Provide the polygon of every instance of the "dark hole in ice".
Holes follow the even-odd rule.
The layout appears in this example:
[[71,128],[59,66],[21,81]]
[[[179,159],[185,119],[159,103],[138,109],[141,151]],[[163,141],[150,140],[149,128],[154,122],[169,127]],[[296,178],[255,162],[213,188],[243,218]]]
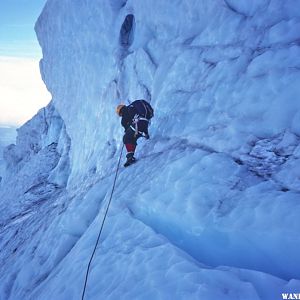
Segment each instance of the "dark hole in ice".
[[126,48],[130,47],[133,41],[133,37],[135,21],[134,15],[130,14],[128,15],[127,15],[122,25],[120,32],[120,45]]

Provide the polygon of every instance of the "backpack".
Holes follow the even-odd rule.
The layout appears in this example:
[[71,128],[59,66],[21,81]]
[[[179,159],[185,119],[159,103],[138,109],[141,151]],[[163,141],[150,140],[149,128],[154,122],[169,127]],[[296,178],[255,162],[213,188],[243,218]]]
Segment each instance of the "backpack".
[[130,104],[130,107],[134,107],[139,117],[139,119],[144,118],[148,120],[150,120],[154,115],[154,111],[151,105],[145,100],[136,100]]

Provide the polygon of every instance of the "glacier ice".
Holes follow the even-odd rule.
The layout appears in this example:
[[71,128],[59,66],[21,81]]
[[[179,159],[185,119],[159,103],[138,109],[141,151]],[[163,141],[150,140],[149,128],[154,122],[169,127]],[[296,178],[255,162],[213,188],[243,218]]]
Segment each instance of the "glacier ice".
[[[16,128],[8,126],[0,126],[0,178],[4,174],[5,170],[5,163],[3,157],[3,150],[9,145],[14,143],[16,138]],[[0,180],[1,182],[1,178]]]
[[94,245],[110,193],[122,142],[122,130],[114,111],[117,104],[143,98],[150,101],[155,110],[155,117],[150,128],[151,139],[140,141],[137,150],[138,163],[127,169],[121,169],[101,241],[92,265],[86,295],[88,299],[281,299],[281,293],[300,293],[299,254],[299,164],[300,116],[299,29],[300,5],[298,0],[243,1],[125,0],[48,0],[35,26],[44,55],[40,63],[41,75],[53,97],[50,104],[19,129],[16,143],[4,151],[7,168],[0,186],[0,214],[1,246],[0,299],[77,299],[81,295],[86,267]]

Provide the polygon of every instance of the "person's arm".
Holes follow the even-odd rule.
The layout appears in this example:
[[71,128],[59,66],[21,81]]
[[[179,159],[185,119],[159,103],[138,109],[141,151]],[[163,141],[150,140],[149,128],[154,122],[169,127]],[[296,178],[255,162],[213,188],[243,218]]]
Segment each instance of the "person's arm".
[[121,122],[122,127],[123,126],[125,130],[129,127],[128,124],[127,119],[126,121],[126,117],[125,119],[123,115]]
[[128,114],[128,110],[124,110],[122,117],[121,124],[124,128],[125,130],[129,128],[131,124],[132,120],[130,117],[129,112]]

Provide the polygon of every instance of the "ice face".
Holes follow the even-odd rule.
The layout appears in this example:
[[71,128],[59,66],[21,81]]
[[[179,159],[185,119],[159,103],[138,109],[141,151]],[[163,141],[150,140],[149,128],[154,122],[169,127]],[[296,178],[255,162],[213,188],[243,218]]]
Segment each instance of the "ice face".
[[3,159],[3,151],[6,146],[15,142],[16,134],[16,128],[12,127],[0,127],[0,177],[3,176],[3,175],[5,171],[5,163]]
[[[49,0],[36,24],[36,31],[43,50],[43,58],[40,64],[42,76],[53,97],[53,103],[45,110],[50,130],[46,135],[43,111],[27,126],[20,128],[16,147],[9,149],[7,161],[12,163],[6,180],[15,185],[15,194],[2,182],[1,187],[2,203],[10,203],[14,197],[18,202],[2,216],[4,237],[0,245],[7,248],[0,257],[6,271],[1,274],[0,295],[5,298],[72,299],[81,294],[85,270],[108,202],[122,143],[122,129],[114,107],[121,102],[127,104],[136,99],[147,99],[155,109],[155,115],[150,130],[151,139],[139,141],[136,154],[138,163],[127,169],[121,168],[101,241],[92,265],[87,294],[90,299],[238,299],[280,299],[282,292],[299,292],[299,207],[299,108],[299,29],[300,6],[298,1],[195,1],[171,0],[119,1]],[[26,239],[20,234],[20,227],[27,228]]]
[[[297,3],[281,3],[277,1],[256,1],[250,4],[245,1],[227,1],[221,6],[219,1],[199,2],[178,1],[175,6],[172,1],[143,1],[143,5],[135,1],[124,2],[117,4],[109,1],[88,3],[81,1],[71,4],[63,1],[55,17],[51,13],[57,6],[56,1],[49,1],[35,27],[44,52],[41,69],[45,82],[52,93],[55,105],[65,121],[68,132],[73,142],[72,153],[72,176],[76,176],[105,162],[111,154],[105,142],[119,145],[120,133],[118,121],[114,114],[116,104],[142,98],[149,99],[156,109],[155,126],[151,127],[152,135],[166,137],[187,137],[199,143],[203,143],[219,151],[232,152],[246,144],[250,136],[264,137],[275,136],[290,127],[294,133],[299,134],[299,88],[299,78],[297,70],[299,66],[299,47],[293,43],[298,37],[297,12],[289,8]],[[93,147],[81,147],[83,143]]]

